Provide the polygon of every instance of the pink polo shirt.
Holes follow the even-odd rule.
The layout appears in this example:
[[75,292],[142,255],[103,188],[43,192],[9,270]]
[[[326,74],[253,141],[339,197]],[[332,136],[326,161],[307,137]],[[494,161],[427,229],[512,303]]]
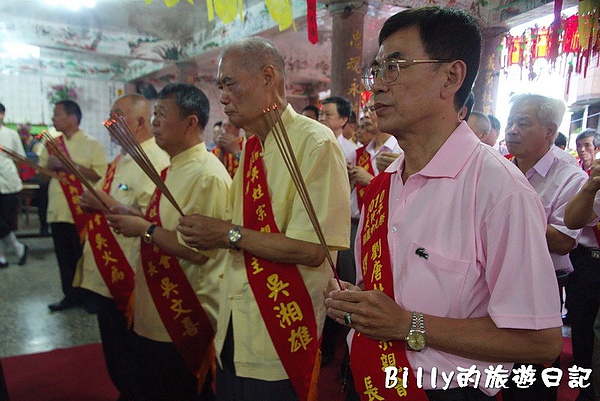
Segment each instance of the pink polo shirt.
[[[573,198],[588,178],[587,174],[580,168],[556,156],[552,147],[533,167],[526,172],[525,176],[538,195],[544,207],[547,223],[563,234],[578,241],[582,230],[574,230],[567,228],[564,222],[564,212],[568,201]],[[550,253],[555,271],[569,273],[574,270],[568,254],[562,255],[555,253]]]
[[[401,175],[404,164],[404,154],[385,170],[397,173],[392,176],[389,200],[388,235],[394,279],[395,301],[404,309],[442,317],[459,318],[474,318],[489,315],[499,328],[540,329],[562,326],[557,284],[545,238],[546,218],[538,196],[519,170],[491,147],[483,145],[463,121],[424,169],[413,175],[403,184]],[[475,364],[482,376],[479,387],[488,394],[495,394],[499,389],[484,388],[485,370],[496,363],[468,359],[427,347],[421,352],[406,352],[415,374],[422,367],[424,389],[431,389],[431,369],[438,368],[438,389],[442,387],[441,372],[455,372],[451,387],[457,387],[457,367],[468,368]],[[355,247],[356,255],[360,255],[360,240],[361,222]],[[357,282],[362,283],[361,264],[357,261]],[[428,255],[427,259],[414,252],[422,247]],[[513,364],[503,363],[504,369],[510,369]]]

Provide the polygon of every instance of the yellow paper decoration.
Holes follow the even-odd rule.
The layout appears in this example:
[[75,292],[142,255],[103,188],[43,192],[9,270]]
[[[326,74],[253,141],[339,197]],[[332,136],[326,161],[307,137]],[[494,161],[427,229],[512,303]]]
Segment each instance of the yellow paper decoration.
[[224,24],[228,24],[234,20],[239,12],[240,20],[242,20],[242,0],[206,0],[209,21],[212,21],[214,18],[214,12],[218,15]]
[[[578,2],[578,30],[582,49],[587,50],[589,46],[594,47],[597,38],[598,28],[598,20],[600,16],[600,0],[584,0]],[[590,44],[590,36],[592,36],[591,40]]]
[[[163,1],[168,8],[172,7],[178,4],[179,0],[163,0]],[[145,0],[145,3],[148,4],[152,4],[152,0]],[[194,0],[187,0],[190,4],[194,5]]]
[[291,4],[290,0],[265,0],[267,8],[270,14],[273,19],[279,26],[279,30],[282,31],[290,27],[293,21]]
[[[213,20],[216,13],[224,24],[228,24],[235,20],[237,14],[243,22],[243,0],[206,0],[207,12],[209,21]],[[293,20],[291,0],[265,0],[266,5],[270,15],[278,25],[280,32],[292,26],[296,30],[295,24]],[[172,7],[179,3],[179,0],[162,0],[167,7]],[[153,0],[145,0],[145,4],[151,4]],[[194,0],[187,0],[190,4],[194,5]],[[591,0],[594,1],[600,1],[600,0]]]

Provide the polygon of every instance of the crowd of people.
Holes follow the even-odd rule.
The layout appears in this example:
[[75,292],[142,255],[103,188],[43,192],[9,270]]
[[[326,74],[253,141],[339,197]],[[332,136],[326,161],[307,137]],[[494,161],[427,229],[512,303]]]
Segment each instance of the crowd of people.
[[[535,94],[514,95],[505,129],[505,146],[498,143],[501,121],[477,110],[472,88],[480,65],[481,30],[474,16],[457,9],[432,6],[405,10],[387,19],[380,32],[378,52],[363,81],[372,96],[357,115],[344,97],[332,96],[297,113],[286,99],[284,57],[268,39],[246,38],[226,46],[218,59],[217,79],[225,120],[212,126],[215,148],[208,150],[204,138],[210,111],[207,96],[193,85],[178,83],[163,87],[154,106],[140,94],[128,94],[115,101],[110,117],[122,116],[137,143],[159,173],[165,186],[158,186],[125,150],[108,164],[102,146],[79,128],[82,116],[78,103],[67,100],[54,105],[53,126],[63,134],[55,139],[83,178],[96,186],[91,192],[79,182],[50,178],[48,212],[64,297],[48,307],[54,312],[82,305],[97,315],[107,368],[121,400],[316,400],[319,370],[333,360],[339,331],[347,334],[345,365],[346,400],[494,400],[501,390],[503,400],[556,400],[560,379],[578,382],[578,401],[593,400],[592,371],[600,387],[600,235],[596,226],[600,212],[600,163],[593,161],[600,148],[600,133],[588,128],[577,136],[578,165],[564,159],[555,143],[565,111],[564,101]],[[28,248],[14,237],[14,211],[20,180],[3,177],[13,161],[2,158],[0,237],[24,264]],[[573,362],[567,379],[557,368],[562,347],[562,284],[566,281],[566,306],[572,330]],[[68,169],[51,148],[42,151],[38,164],[66,178]],[[0,109],[0,144],[10,148],[13,133],[1,126],[4,107]],[[282,150],[283,141],[293,151],[293,163]],[[263,110],[274,103],[279,108],[270,115]]]

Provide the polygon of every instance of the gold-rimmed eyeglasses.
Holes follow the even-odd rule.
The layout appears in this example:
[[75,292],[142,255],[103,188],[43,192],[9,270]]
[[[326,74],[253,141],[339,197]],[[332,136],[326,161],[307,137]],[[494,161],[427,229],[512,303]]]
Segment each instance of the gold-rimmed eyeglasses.
[[397,59],[386,59],[380,63],[374,64],[368,68],[367,68],[363,77],[363,81],[366,89],[370,91],[371,90],[376,79],[381,78],[384,83],[389,84],[393,82],[398,78],[400,69],[404,69],[416,64],[423,64],[427,63],[431,64],[446,63],[450,62],[453,60],[443,59],[419,59],[415,60]]

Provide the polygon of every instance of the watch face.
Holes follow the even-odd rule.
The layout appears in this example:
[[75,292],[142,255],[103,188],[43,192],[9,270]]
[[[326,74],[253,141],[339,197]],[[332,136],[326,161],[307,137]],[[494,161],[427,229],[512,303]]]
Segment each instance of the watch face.
[[236,242],[240,240],[241,236],[241,235],[240,231],[236,230],[231,230],[229,233],[229,240],[230,242],[235,244]]
[[412,349],[415,350],[419,351],[423,349],[425,345],[425,338],[423,334],[423,333],[417,331],[413,331],[409,333],[407,341],[408,346]]

